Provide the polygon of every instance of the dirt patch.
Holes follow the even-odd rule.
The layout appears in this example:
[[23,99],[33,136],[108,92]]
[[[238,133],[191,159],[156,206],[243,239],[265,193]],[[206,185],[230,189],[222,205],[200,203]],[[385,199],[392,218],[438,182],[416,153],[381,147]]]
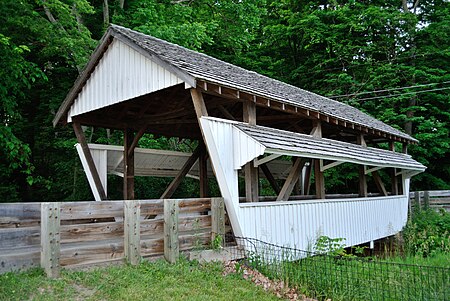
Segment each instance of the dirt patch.
[[244,279],[246,279],[252,282],[256,285],[262,287],[265,291],[269,291],[275,294],[277,297],[289,300],[316,301],[316,299],[312,299],[305,296],[306,295],[299,294],[295,288],[289,287],[282,281],[275,281],[270,279],[259,272],[247,266],[239,264],[235,261],[229,261],[224,263],[224,268],[223,275],[225,276],[230,274],[234,274],[238,273],[236,267],[238,266],[239,273],[242,273]]
[[87,299],[93,296],[96,292],[96,290],[94,289],[88,288],[84,286],[74,283],[72,283],[72,287],[74,288],[77,293],[77,294],[74,300],[78,301],[82,301]]

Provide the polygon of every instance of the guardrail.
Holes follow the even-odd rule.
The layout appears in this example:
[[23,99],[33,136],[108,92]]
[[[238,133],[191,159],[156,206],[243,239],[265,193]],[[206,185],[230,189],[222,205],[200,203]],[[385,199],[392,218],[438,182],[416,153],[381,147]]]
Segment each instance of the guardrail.
[[211,240],[217,235],[225,235],[224,203],[222,198],[179,199],[118,201],[30,203],[0,204],[0,273],[42,266],[49,277],[58,277],[61,267],[72,267],[127,260],[130,264],[136,264],[143,258],[165,257],[168,261],[173,262],[178,258],[180,252],[210,245]]

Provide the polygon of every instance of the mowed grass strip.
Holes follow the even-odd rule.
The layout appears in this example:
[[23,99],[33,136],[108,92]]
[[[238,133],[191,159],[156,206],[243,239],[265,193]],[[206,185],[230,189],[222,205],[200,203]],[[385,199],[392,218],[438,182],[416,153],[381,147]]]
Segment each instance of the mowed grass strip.
[[113,266],[105,268],[98,268],[87,271],[74,271],[66,270],[62,272],[60,279],[47,279],[42,270],[37,269],[21,273],[9,273],[0,275],[0,300],[280,300],[271,293],[266,292],[261,288],[242,278],[242,275],[234,274],[222,276],[223,268],[222,263],[213,263],[201,265],[196,262],[180,261],[176,264],[171,265],[161,260],[154,262],[144,262],[137,266]]

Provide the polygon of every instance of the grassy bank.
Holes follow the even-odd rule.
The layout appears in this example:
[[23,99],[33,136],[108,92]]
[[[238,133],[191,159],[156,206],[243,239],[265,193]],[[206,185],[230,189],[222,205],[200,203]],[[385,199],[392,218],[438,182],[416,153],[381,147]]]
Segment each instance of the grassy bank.
[[138,266],[116,266],[88,271],[63,271],[60,279],[55,280],[47,279],[41,270],[34,270],[23,273],[8,273],[0,276],[0,300],[279,300],[274,294],[264,292],[262,288],[254,286],[251,282],[245,280],[239,275],[232,274],[222,277],[223,268],[221,264],[215,264],[199,265],[199,263],[182,260],[173,266],[162,261],[152,262],[144,262]]

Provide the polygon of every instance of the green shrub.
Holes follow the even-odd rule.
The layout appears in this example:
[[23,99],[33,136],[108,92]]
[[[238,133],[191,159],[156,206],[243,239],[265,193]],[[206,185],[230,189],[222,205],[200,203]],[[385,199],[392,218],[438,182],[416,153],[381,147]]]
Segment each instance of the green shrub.
[[408,222],[403,231],[404,247],[407,256],[419,256],[428,257],[441,253],[450,254],[450,214],[442,210],[439,213],[430,209],[415,212],[412,218]]

